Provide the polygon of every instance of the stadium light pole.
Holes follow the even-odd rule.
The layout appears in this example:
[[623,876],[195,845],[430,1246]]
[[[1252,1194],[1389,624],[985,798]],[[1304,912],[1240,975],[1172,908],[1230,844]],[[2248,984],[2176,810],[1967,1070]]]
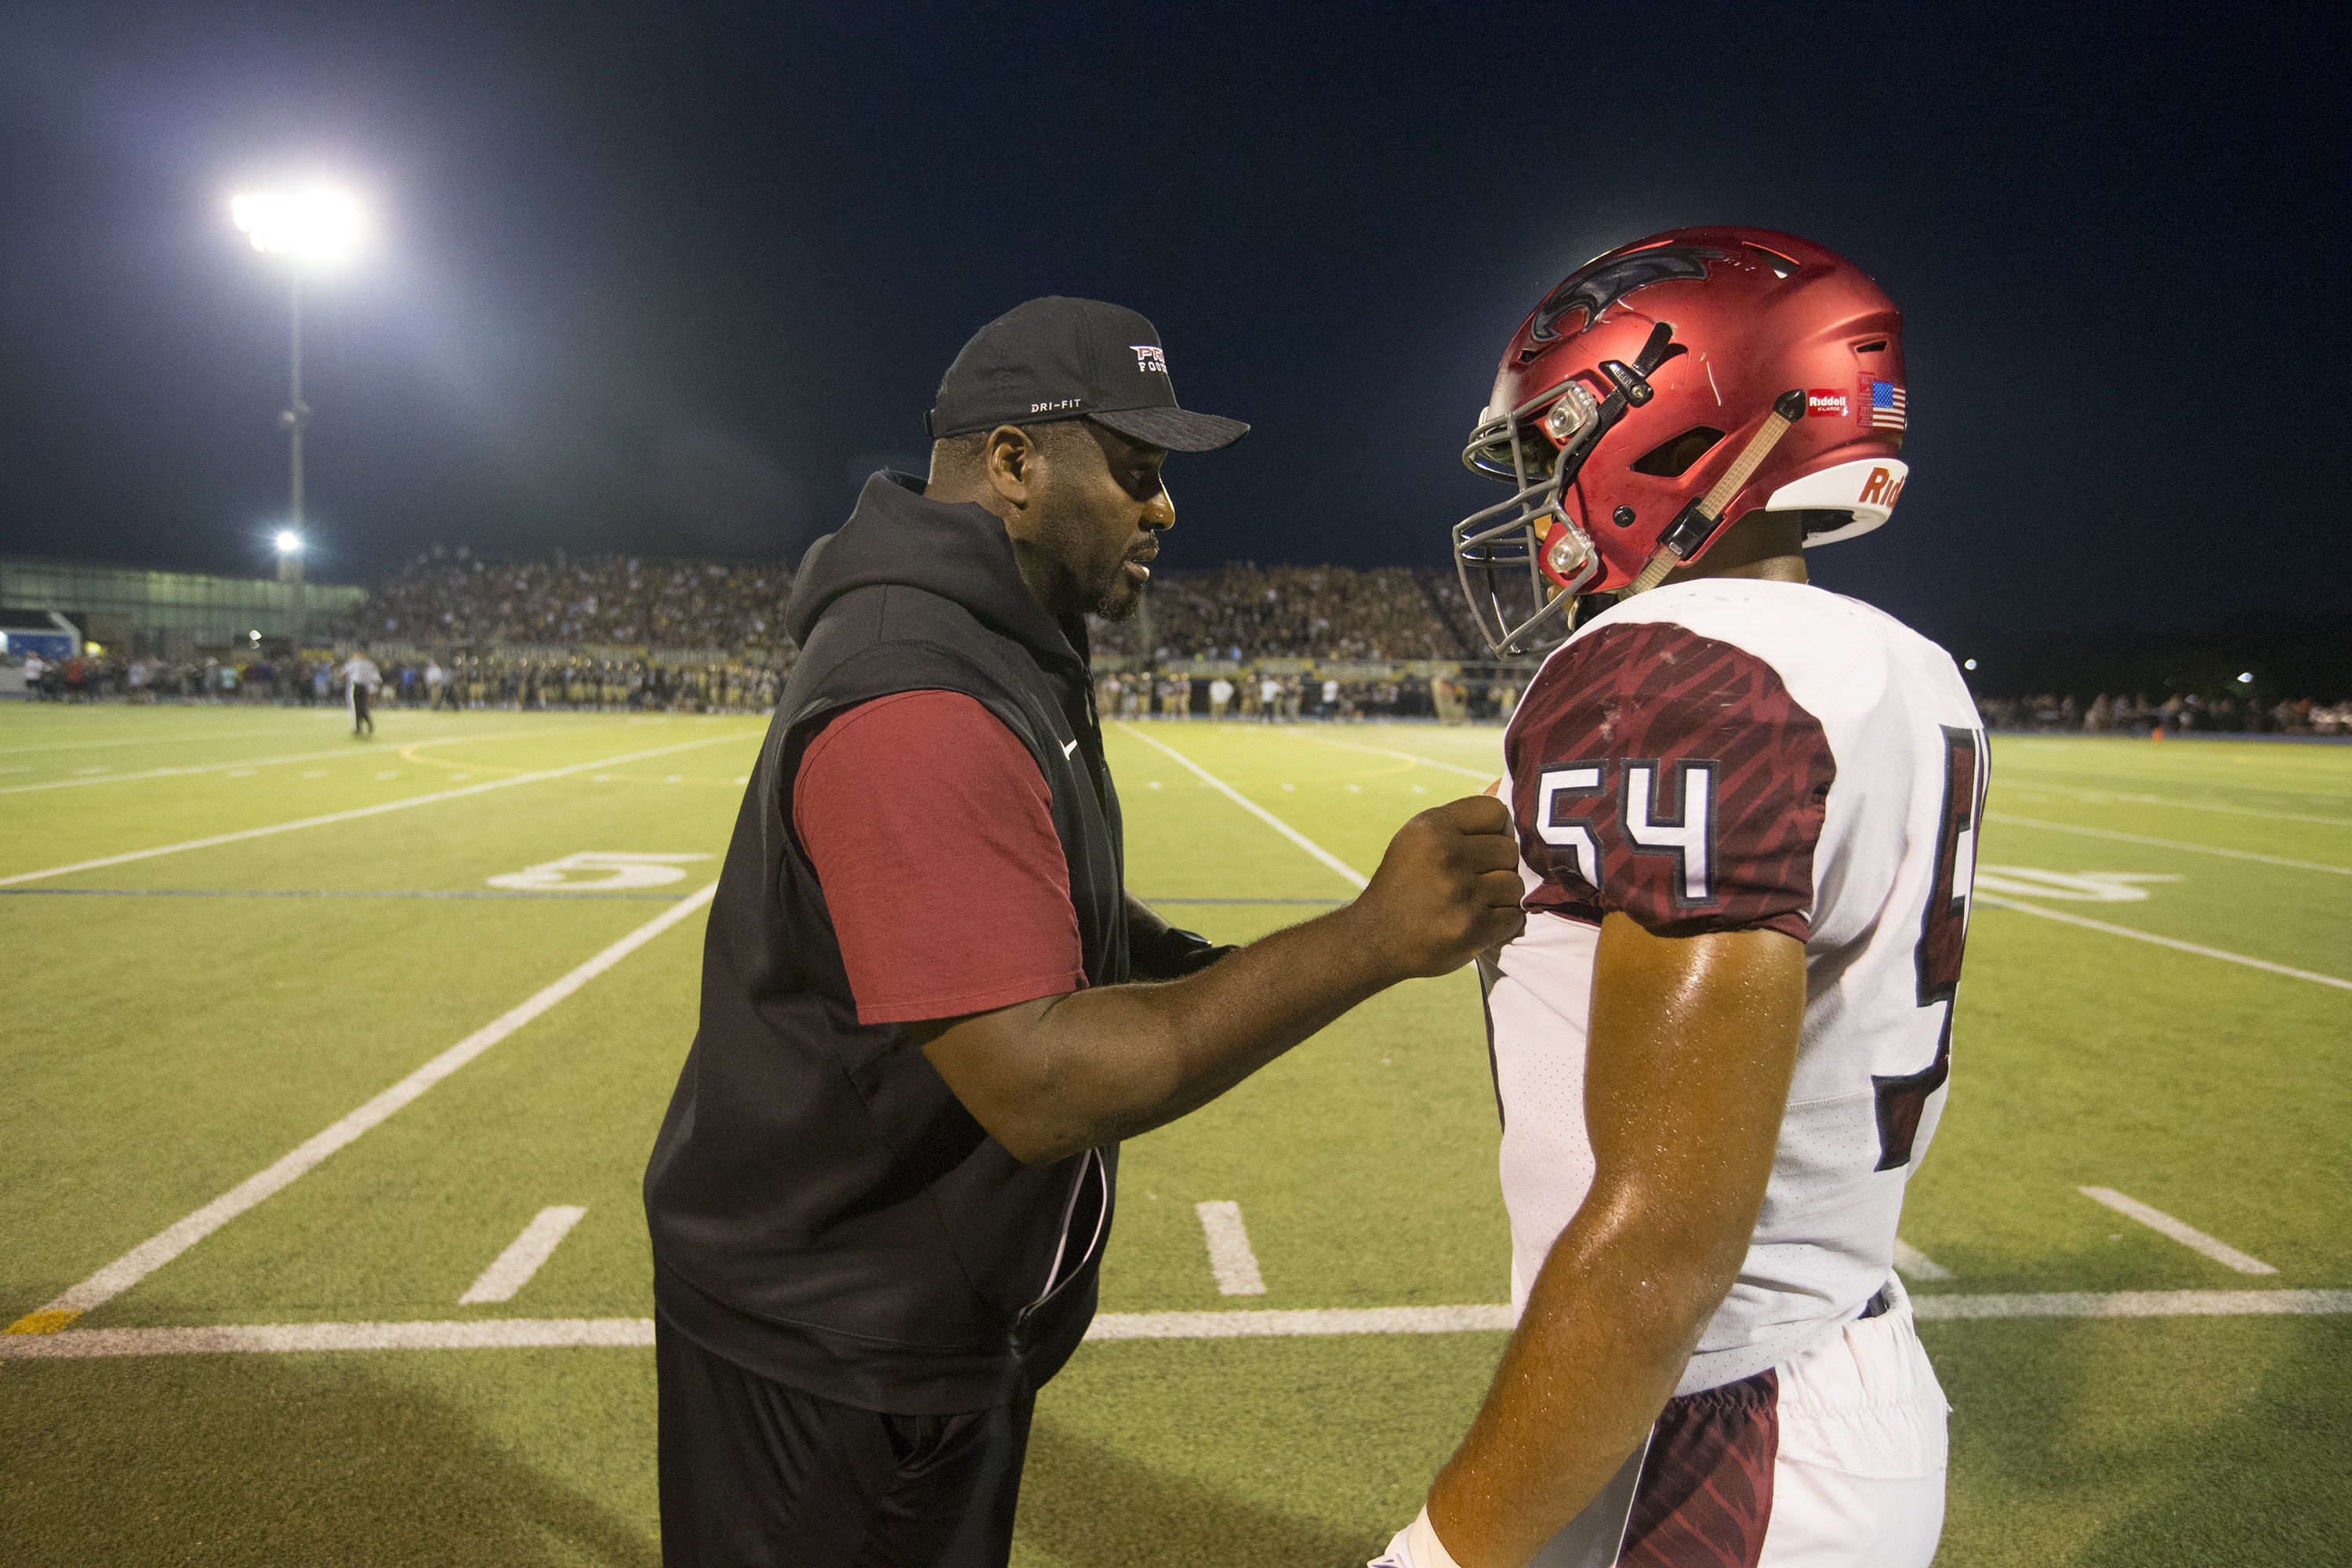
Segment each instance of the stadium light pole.
[[358,204],[345,193],[314,186],[294,193],[257,193],[236,195],[230,204],[233,220],[258,251],[285,256],[288,263],[289,317],[289,402],[279,420],[289,435],[289,528],[278,533],[280,581],[290,584],[289,621],[292,637],[299,645],[304,634],[305,606],[300,532],[304,519],[303,432],[310,411],[302,395],[302,352],[301,284],[305,268],[328,266],[347,257],[362,238],[363,221]]

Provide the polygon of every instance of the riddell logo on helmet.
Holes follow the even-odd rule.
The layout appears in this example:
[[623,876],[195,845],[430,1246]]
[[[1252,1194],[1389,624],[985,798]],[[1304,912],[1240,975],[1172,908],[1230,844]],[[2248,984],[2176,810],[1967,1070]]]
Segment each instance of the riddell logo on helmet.
[[1807,393],[1807,416],[1813,417],[1850,418],[1852,414],[1852,394],[1835,389],[1812,389]]
[[1873,504],[1892,509],[1904,488],[1905,479],[1894,476],[1886,467],[1874,466],[1871,470],[1857,499],[1857,504]]

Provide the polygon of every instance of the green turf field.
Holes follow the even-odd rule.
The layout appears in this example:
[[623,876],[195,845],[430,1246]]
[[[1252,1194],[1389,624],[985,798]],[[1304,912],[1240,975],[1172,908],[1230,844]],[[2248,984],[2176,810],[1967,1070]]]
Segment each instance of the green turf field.
[[[641,1166],[693,1027],[702,905],[763,726],[749,719],[390,712],[358,743],[335,710],[81,708],[0,706],[0,1563],[653,1563],[657,1558]],[[1945,1563],[2196,1564],[2352,1562],[2352,747],[1999,737],[1948,1113],[1906,1211],[1924,1333],[1957,1410]],[[1407,1519],[1476,1404],[1501,1342],[1491,1308],[1507,1299],[1507,1234],[1493,1173],[1496,1128],[1473,978],[1466,973],[1389,993],[1196,1117],[1129,1145],[1100,1331],[1041,1400],[1014,1561],[1024,1565],[1360,1563]],[[1113,730],[1135,891],[1218,940],[1244,940],[1349,895],[1346,879],[1166,750],[1360,872],[1404,816],[1492,776],[1500,732],[1418,726],[1263,728],[1189,723]],[[1235,1204],[1265,1293],[1223,1294],[1195,1205]],[[1223,1320],[1308,1332],[1209,1337],[1202,1314],[1446,1308],[1405,1334],[1396,1314]],[[507,1300],[461,1301],[529,1230],[553,1249],[506,1268]],[[2189,1229],[2200,1248],[2082,1194],[2105,1189]],[[541,870],[593,853],[707,858]]]

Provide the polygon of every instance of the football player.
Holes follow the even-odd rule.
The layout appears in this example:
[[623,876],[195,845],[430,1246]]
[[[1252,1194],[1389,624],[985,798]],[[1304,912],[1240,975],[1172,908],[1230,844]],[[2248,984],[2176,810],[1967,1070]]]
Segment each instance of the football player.
[[1664,233],[1607,253],[1554,288],[1514,335],[1465,461],[1513,485],[1514,497],[1455,527],[1463,583],[1498,655],[1556,643],[1507,730],[1501,795],[1515,813],[1528,922],[1484,968],[1519,1319],[1481,1412],[1383,1563],[1429,1568],[1570,1564],[1927,1565],[1943,1520],[1947,1406],[1891,1263],[1904,1193],[1941,1114],[1987,752],[1974,704],[1946,652],[1873,607],[1808,585],[1804,551],[1885,524],[1903,487],[1906,405],[1898,311],[1869,277],[1822,247],[1769,230],[1706,227]]

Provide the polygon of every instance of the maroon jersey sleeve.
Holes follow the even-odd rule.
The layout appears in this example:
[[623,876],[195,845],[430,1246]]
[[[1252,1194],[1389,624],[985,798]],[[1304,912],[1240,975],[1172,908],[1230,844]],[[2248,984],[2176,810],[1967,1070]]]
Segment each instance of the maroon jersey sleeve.
[[1835,766],[1819,721],[1794,702],[1777,671],[1752,653],[1664,621],[1602,626],[1554,657],[1528,691],[1506,740],[1521,855],[1542,879],[1526,907],[1591,921],[1619,910],[1649,929],[1694,932],[1770,928],[1805,941],[1813,898],[1812,862]]
[[1064,853],[1051,819],[1050,791],[1035,762],[1018,740],[978,701],[960,693],[924,689],[864,702],[832,720],[803,752],[793,792],[793,827],[817,872],[863,1024],[962,1016],[1085,987],[1081,944]]

